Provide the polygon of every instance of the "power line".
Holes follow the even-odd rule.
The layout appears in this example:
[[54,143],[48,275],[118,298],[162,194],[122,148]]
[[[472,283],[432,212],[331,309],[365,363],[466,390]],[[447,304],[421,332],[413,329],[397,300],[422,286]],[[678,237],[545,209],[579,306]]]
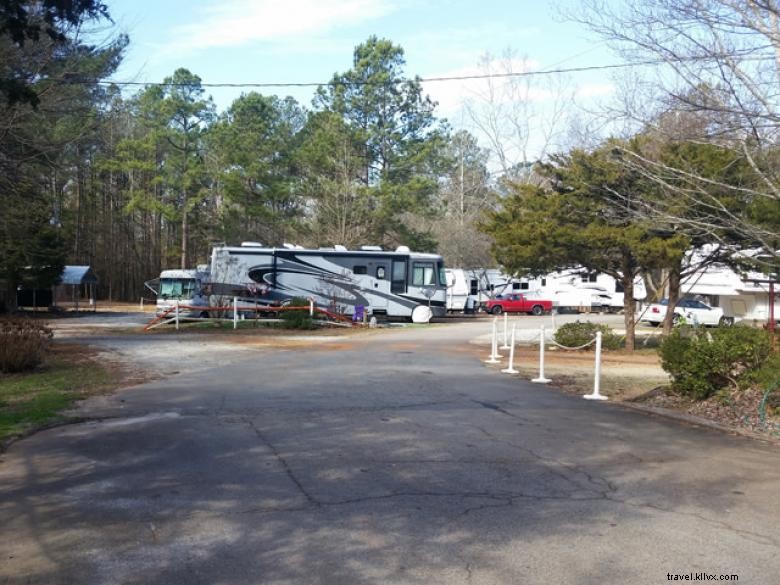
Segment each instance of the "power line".
[[[662,65],[673,63],[698,62],[737,57],[737,53],[694,56],[683,58],[665,59],[661,58],[619,63],[562,68],[555,68],[532,71],[475,74],[458,76],[420,77],[401,79],[384,82],[353,80],[333,80],[326,82],[249,82],[245,83],[225,82],[200,82],[200,88],[296,88],[329,86],[331,87],[346,86],[395,85],[410,82],[433,83],[493,79],[518,78],[577,73]],[[157,86],[172,87],[190,87],[192,83],[176,83],[87,79],[74,76],[65,78],[50,78],[49,81],[73,85],[93,85],[131,87],[153,87]],[[769,57],[754,57],[742,58],[741,61],[763,61]]]
[[[434,77],[405,79],[387,82],[334,80],[327,82],[251,82],[247,83],[219,82],[201,82],[200,86],[206,88],[274,88],[297,87],[345,86],[391,85],[408,82],[446,82],[491,79],[516,78],[586,72],[665,64],[667,60],[657,59],[651,60],[622,63],[529,71]],[[109,86],[147,86],[184,87],[194,85],[190,83],[176,83],[106,80],[91,80],[73,77],[64,79],[54,80],[65,84],[93,84]]]

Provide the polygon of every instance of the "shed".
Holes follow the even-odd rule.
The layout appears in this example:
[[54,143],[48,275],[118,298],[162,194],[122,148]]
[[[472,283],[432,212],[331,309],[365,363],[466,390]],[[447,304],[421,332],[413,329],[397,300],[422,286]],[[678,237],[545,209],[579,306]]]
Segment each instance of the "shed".
[[92,310],[96,310],[95,295],[95,287],[99,281],[90,266],[82,266],[66,265],[62,273],[60,282],[55,288],[55,302],[59,305],[69,303],[78,311],[82,300],[86,301]]

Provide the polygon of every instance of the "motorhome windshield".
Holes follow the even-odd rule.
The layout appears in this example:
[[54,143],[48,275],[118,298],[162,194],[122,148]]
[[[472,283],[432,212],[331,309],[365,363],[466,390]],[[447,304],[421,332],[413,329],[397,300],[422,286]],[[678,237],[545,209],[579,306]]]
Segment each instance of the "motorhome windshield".
[[163,299],[176,299],[180,300],[193,298],[196,288],[196,283],[195,279],[187,278],[162,278],[160,281],[160,288],[159,297]]

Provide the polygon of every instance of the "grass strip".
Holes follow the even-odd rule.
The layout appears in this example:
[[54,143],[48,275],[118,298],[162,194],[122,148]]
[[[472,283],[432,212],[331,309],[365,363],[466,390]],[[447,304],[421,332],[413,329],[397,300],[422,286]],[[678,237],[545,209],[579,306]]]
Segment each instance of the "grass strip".
[[15,436],[26,434],[36,429],[64,420],[61,412],[72,406],[75,401],[97,393],[105,391],[111,387],[111,375],[107,368],[91,360],[77,359],[64,355],[54,355],[48,357],[44,364],[32,372],[16,374],[0,374],[0,444]]

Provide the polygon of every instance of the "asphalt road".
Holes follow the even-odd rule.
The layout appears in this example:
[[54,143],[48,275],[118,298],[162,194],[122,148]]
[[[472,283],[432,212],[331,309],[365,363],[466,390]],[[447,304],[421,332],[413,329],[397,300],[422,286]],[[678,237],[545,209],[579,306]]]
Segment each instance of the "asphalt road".
[[433,584],[668,583],[668,574],[737,575],[740,583],[777,584],[780,573],[780,448],[580,399],[500,374],[480,362],[485,349],[468,343],[486,327],[485,321],[360,336],[301,349],[258,348],[255,352],[118,393],[113,398],[88,404],[84,413],[102,420],[51,429],[14,444],[0,459],[0,584]]

